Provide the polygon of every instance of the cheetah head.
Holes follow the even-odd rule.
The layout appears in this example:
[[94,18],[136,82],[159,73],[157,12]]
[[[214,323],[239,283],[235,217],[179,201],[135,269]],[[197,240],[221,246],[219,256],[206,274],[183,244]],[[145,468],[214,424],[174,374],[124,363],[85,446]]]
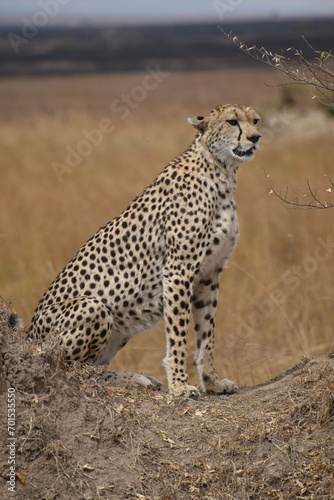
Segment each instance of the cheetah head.
[[200,116],[188,119],[188,123],[196,128],[201,136],[201,140],[214,157],[221,162],[227,161],[230,159],[236,159],[239,161],[247,161],[252,159],[254,155],[254,151],[258,148],[261,136],[258,130],[260,119],[256,112],[250,106],[230,105],[219,105],[210,112],[206,117]]

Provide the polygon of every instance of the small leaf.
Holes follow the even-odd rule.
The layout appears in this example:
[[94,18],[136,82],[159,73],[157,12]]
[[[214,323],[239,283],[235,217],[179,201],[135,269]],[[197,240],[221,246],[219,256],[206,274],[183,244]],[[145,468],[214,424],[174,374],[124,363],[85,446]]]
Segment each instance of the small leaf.
[[26,485],[26,480],[25,478],[20,472],[16,471],[15,474],[16,476],[20,481],[23,485]]
[[323,52],[320,54],[319,61],[320,66],[324,65],[331,55],[331,54],[327,52]]

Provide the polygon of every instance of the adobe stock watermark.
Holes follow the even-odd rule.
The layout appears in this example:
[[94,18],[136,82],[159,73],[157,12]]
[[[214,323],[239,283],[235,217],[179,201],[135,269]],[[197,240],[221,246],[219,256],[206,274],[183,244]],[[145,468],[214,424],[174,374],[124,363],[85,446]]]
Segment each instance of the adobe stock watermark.
[[237,320],[238,325],[237,329],[237,333],[242,336],[249,336],[258,328],[263,326],[266,321],[282,306],[287,302],[289,296],[286,290],[292,293],[301,287],[318,269],[320,264],[328,260],[334,251],[334,241],[329,234],[326,240],[320,237],[316,238],[317,245],[315,247],[312,254],[302,260],[300,264],[291,266],[291,268],[284,272],[277,284],[267,290],[267,297],[259,301],[255,304],[253,309],[247,316],[242,318],[238,317]]
[[[94,148],[99,146],[106,135],[110,135],[116,128],[113,118],[105,117],[98,122],[97,127],[90,130],[85,129],[81,131],[83,138],[75,145],[67,145],[65,148],[65,158],[61,162],[57,161],[53,161],[51,165],[59,182],[62,182],[64,175],[70,173],[82,163],[83,159],[91,154]],[[129,93],[123,93],[120,97],[113,100],[110,106],[111,115],[116,117],[121,120],[125,120],[130,115],[131,111],[137,108],[147,97],[149,93],[157,88],[170,74],[161,70],[158,64],[154,69],[146,65],[146,74],[139,85],[134,86]]]
[[221,21],[224,21],[226,17],[226,14],[233,12],[236,8],[244,2],[244,0],[214,0],[212,3],[214,9],[217,15]]
[[30,18],[26,16],[21,17],[22,24],[21,27],[20,34],[14,32],[10,32],[7,34],[7,38],[13,49],[16,54],[19,53],[21,45],[25,45],[39,33],[40,29],[48,25],[50,19],[58,15],[62,7],[70,2],[70,0],[39,0],[38,4],[41,10],[37,10]]
[[289,125],[292,121],[296,119],[298,115],[298,111],[295,109],[291,109],[286,106],[281,110],[275,109],[267,120],[269,126],[265,127],[261,127],[260,134],[261,132],[261,149],[271,143],[274,139],[276,134],[280,132]]
[[6,447],[7,447],[8,459],[7,457],[8,470],[6,474],[7,486],[8,491],[15,493],[16,479],[16,446],[17,442],[16,431],[16,397],[15,388],[9,387],[7,393],[7,434],[8,432]]

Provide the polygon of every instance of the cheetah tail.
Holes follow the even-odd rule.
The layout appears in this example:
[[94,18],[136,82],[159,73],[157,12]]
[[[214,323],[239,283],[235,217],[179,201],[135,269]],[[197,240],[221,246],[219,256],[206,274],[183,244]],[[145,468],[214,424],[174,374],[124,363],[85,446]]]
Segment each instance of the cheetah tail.
[[24,328],[24,324],[22,319],[15,314],[13,313],[11,313],[8,319],[9,325],[12,329],[16,331]]

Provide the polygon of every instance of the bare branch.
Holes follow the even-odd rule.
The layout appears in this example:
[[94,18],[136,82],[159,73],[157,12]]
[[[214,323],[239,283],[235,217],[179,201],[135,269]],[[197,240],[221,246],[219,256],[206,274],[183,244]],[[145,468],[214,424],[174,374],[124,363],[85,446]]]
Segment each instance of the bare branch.
[[[259,48],[255,45],[249,47],[230,32],[226,33],[221,27],[220,30],[242,51],[255,60],[261,62],[286,74],[294,83],[309,86],[318,92],[313,94],[313,98],[317,98],[322,104],[334,104],[334,72],[325,65],[327,61],[334,58],[333,54],[330,52],[316,50],[303,36],[303,40],[308,47],[317,56],[315,61],[311,61],[306,58],[301,50],[291,47],[280,53],[273,53],[269,51],[263,46]],[[325,209],[334,207],[334,203],[330,203],[321,200],[319,193],[311,187],[309,179],[307,181],[308,193],[300,197],[290,186],[290,192],[288,186],[282,194],[282,188],[279,192],[274,188],[270,186],[268,190],[270,196],[274,194],[285,206],[292,208],[305,209]],[[331,178],[327,176],[329,180],[330,186],[325,192],[331,193],[334,192],[334,184]],[[291,191],[295,194],[295,198],[291,199],[290,193]],[[283,86],[288,84],[278,84],[277,86]]]
[[[326,201],[322,201],[320,197],[319,192],[311,187],[309,179],[308,178],[307,183],[309,195],[305,194],[302,196],[298,195],[292,187],[286,187],[283,193],[281,192],[284,190],[277,191],[275,188],[271,187],[268,188],[269,195],[275,195],[285,206],[289,206],[290,208],[307,209],[326,209],[334,207],[334,203],[329,203]],[[334,184],[331,178],[327,175],[330,185],[330,187],[325,191],[331,193],[334,191]],[[295,198],[292,198],[290,194],[290,190],[295,194]]]
[[[326,64],[329,60],[334,58],[331,52],[319,51],[314,49],[310,43],[303,37],[304,42],[313,52],[317,56],[314,62],[304,57],[302,50],[291,47],[279,53],[273,53],[269,51],[263,46],[259,47],[255,45],[249,47],[231,32],[227,33],[221,28],[219,29],[241,50],[253,59],[263,63],[284,73],[295,83],[312,87],[329,103],[334,103],[334,98],[331,94],[334,90],[334,73]],[[320,98],[316,93],[313,97]]]

